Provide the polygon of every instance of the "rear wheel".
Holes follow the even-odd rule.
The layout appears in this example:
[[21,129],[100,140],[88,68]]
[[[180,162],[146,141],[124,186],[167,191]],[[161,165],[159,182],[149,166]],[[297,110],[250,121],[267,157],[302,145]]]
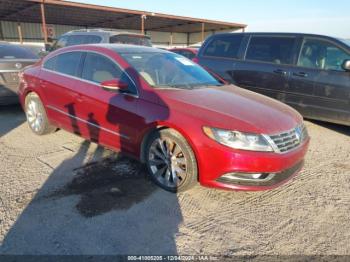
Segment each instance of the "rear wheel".
[[171,192],[178,192],[187,190],[197,184],[197,179],[198,175],[196,158],[190,146],[184,137],[174,130],[169,129],[165,129],[154,133],[150,137],[146,146],[146,162],[148,170],[153,181],[162,188]]
[[39,135],[43,135],[54,132],[57,129],[49,123],[46,112],[42,103],[39,97],[36,93],[30,93],[26,96],[25,103],[25,111],[28,123],[30,128],[35,134]]

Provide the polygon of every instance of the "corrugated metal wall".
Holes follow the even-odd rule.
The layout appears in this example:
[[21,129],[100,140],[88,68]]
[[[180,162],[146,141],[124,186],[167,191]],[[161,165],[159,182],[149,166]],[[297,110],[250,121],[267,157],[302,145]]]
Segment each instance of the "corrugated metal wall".
[[[23,39],[26,42],[43,42],[42,29],[41,24],[37,23],[21,23]],[[16,22],[2,21],[0,23],[2,31],[3,40],[8,41],[18,41],[19,39],[18,31]],[[166,46],[170,45],[171,39],[171,32],[165,32],[147,31],[147,34],[152,37],[152,42],[156,45],[162,46]],[[54,35],[54,39],[56,39],[61,35],[69,31],[78,29],[82,29],[85,27],[62,25],[47,25],[53,27]],[[173,33],[172,40],[172,45],[180,47],[181,46],[187,46],[187,33]],[[201,33],[194,33],[190,35],[189,39],[190,44],[194,44],[201,41]],[[129,30],[122,30],[124,31],[135,32],[139,33],[141,31]],[[206,33],[205,36],[207,37],[213,33]]]

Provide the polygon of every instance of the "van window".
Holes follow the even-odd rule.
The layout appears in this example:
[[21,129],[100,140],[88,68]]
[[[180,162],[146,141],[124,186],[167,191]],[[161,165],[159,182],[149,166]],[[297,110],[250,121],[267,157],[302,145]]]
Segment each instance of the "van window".
[[80,60],[81,60],[82,52],[69,52],[61,54],[49,59],[45,62],[43,67],[50,70],[69,75],[74,76],[78,76]]
[[305,39],[303,45],[298,62],[298,66],[320,69],[328,70],[332,70],[343,71],[342,66],[344,60],[350,59],[350,54],[348,54],[344,51],[336,46],[328,42],[315,39]]
[[243,39],[243,35],[236,35],[232,35],[218,36],[214,37],[211,41],[206,47],[203,53],[203,56],[221,57],[230,58],[238,58],[238,55],[241,44]]
[[293,53],[293,49],[296,39],[297,38],[291,37],[272,37],[252,36],[249,43],[248,49],[246,55],[246,60],[253,60],[257,61],[268,62],[278,64],[292,64]]
[[110,43],[130,44],[136,45],[147,46],[151,47],[152,45],[150,38],[146,36],[138,35],[129,35],[123,34],[125,35],[119,34],[121,35],[115,35],[110,37]]
[[100,43],[102,39],[100,36],[94,35],[69,35],[68,38],[66,46],[69,46],[83,44],[89,44]]

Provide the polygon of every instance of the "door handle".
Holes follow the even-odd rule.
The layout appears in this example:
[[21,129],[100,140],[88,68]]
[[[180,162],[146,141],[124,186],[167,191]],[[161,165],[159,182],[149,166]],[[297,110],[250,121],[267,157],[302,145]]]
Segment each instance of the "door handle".
[[286,74],[287,76],[287,72],[285,70],[279,69],[277,69],[273,71],[273,73],[285,76]]
[[301,77],[306,77],[309,75],[307,73],[303,72],[299,72],[297,73],[293,73],[294,76]]

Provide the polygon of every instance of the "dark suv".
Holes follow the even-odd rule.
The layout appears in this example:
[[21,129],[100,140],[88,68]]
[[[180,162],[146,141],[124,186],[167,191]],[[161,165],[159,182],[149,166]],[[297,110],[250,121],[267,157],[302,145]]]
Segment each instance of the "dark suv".
[[206,40],[199,52],[197,60],[201,65],[217,74],[226,80],[239,86],[275,98],[292,106],[308,118],[343,124],[350,125],[350,41],[318,35],[285,33],[230,33],[213,35]]
[[117,43],[138,45],[147,46],[152,46],[152,43],[150,37],[145,35],[127,32],[107,29],[83,29],[79,30],[74,30],[61,35],[51,48],[49,48],[49,52],[63,47],[76,45],[83,44],[110,43]]

